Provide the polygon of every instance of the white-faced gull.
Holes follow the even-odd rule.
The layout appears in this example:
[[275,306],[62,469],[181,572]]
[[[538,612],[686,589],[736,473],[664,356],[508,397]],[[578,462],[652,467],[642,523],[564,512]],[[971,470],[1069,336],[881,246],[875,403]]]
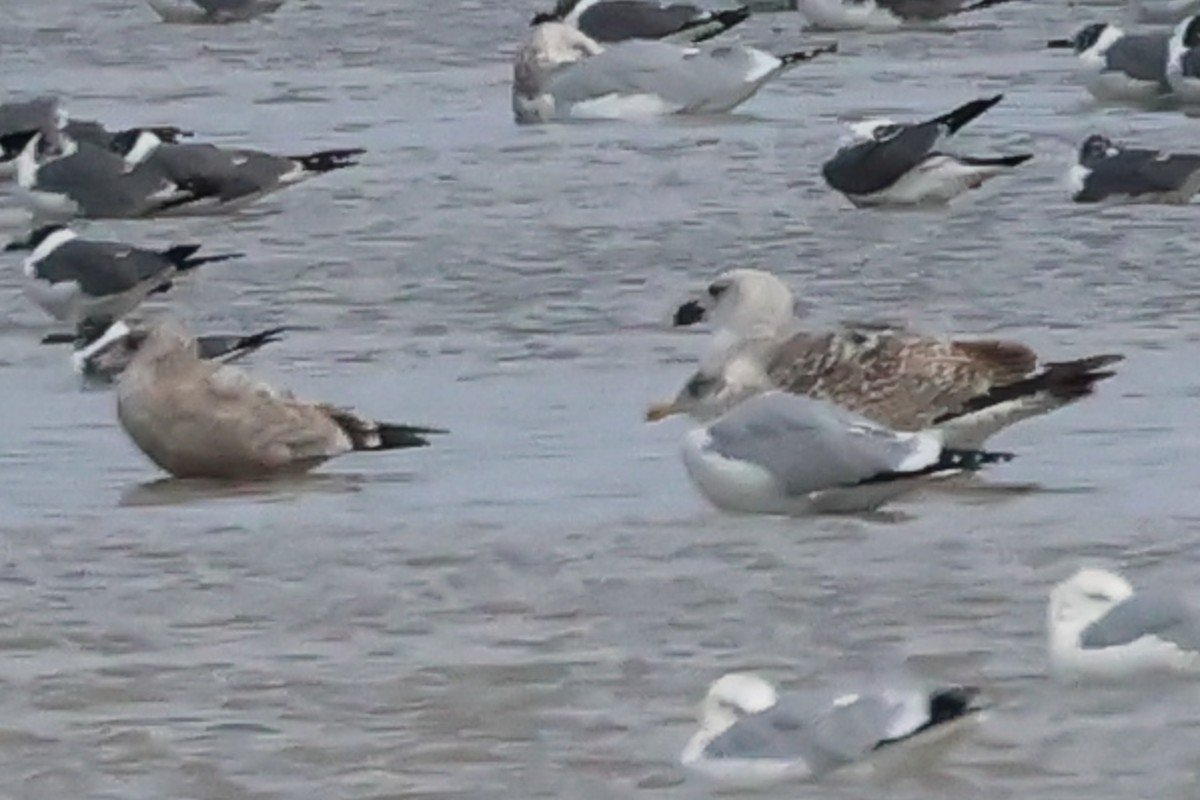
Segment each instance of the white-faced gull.
[[1200,14],[1186,18],[1175,27],[1169,41],[1169,53],[1166,71],[1166,79],[1175,97],[1185,104],[1190,105],[1200,104]]
[[180,24],[222,24],[246,21],[273,13],[281,7],[285,0],[147,0],[150,6],[164,22]]
[[843,679],[830,689],[793,692],[780,696],[774,686],[757,674],[733,672],[712,683],[700,708],[700,729],[682,750],[682,764],[722,783],[746,785],[818,780],[840,771],[867,773],[890,762],[893,770],[899,755],[913,760],[923,751],[942,750],[957,743],[975,726],[986,706],[977,687],[934,684],[906,673]]
[[904,329],[849,328],[806,332],[795,315],[792,291],[775,275],[761,270],[735,268],[717,277],[698,298],[683,303],[674,314],[675,325],[684,326],[710,320],[716,332],[699,368],[671,402],[655,404],[646,413],[651,422],[682,412],[702,421],[713,419],[747,398],[772,388],[825,399],[898,430],[913,431],[939,427],[950,446],[975,449],[998,431],[1021,420],[1061,408],[1091,394],[1095,383],[1114,374],[1104,368],[1123,359],[1118,355],[1101,355],[1064,362],[1039,364],[1038,355],[1024,344],[1002,340],[964,340],[932,336]]
[[90,318],[117,319],[131,312],[150,295],[167,291],[177,275],[205,264],[241,257],[240,253],[197,256],[201,246],[195,244],[177,245],[161,250],[151,250],[120,243],[81,239],[73,230],[61,225],[46,225],[35,229],[26,239],[9,242],[5,251],[32,251],[23,263],[23,290],[28,297],[54,319],[77,325]]
[[548,21],[559,22],[575,27],[602,45],[633,39],[663,39],[680,43],[706,41],[749,19],[750,10],[744,6],[719,10],[708,10],[690,3],[653,0],[557,0],[553,11],[538,14],[533,21],[534,26]]
[[1092,134],[1081,145],[1077,163],[1068,170],[1067,181],[1072,199],[1078,203],[1136,203],[1187,204],[1200,190],[1200,154],[1186,153],[1170,153],[1153,149],[1124,147],[1099,134]]
[[758,49],[737,45],[681,46],[662,41],[630,40],[605,47],[570,25],[549,21],[537,24],[515,57],[512,96],[514,116],[519,123],[545,122],[555,119],[645,117],[672,114],[726,113],[753,97],[765,84],[801,62],[836,51],[836,43],[778,57]]
[[1114,679],[1147,672],[1200,672],[1200,613],[1195,604],[1176,592],[1160,588],[1137,592],[1122,576],[1102,569],[1084,568],[1051,590],[1047,613],[1048,643],[1051,670],[1058,677],[1066,679],[1089,678]]
[[807,20],[813,29],[834,31],[843,30],[893,31],[903,27],[927,25],[943,21],[963,14],[981,11],[1011,1],[1007,0],[978,0],[974,3],[967,0],[796,0],[795,7]]
[[823,400],[771,390],[748,399],[708,425],[693,429],[684,437],[683,458],[689,477],[710,503],[723,510],[747,513],[798,515],[813,513],[854,513],[875,510],[883,504],[918,487],[922,478],[979,470],[986,465],[1012,459],[1012,454],[947,447],[940,431],[896,432]]
[[125,338],[134,355],[117,382],[117,414],[122,428],[150,460],[177,478],[245,479],[305,472],[337,456],[356,451],[375,451],[428,446],[430,435],[446,432],[439,429],[374,421],[333,405],[306,401],[257,380],[236,367],[201,360],[195,338],[174,320],[160,320],[147,328],[135,329]]
[[1166,74],[1169,35],[1164,33],[1126,34],[1120,27],[1107,23],[1093,23],[1083,28],[1070,39],[1057,39],[1047,42],[1049,48],[1072,49],[1077,56],[1084,85],[1094,98],[1103,102],[1140,104],[1159,101],[1171,93]]
[[965,192],[983,185],[987,180],[1006,173],[1033,157],[1030,153],[988,157],[957,156],[939,149],[948,138],[999,102],[1004,95],[971,101],[945,114],[918,123],[897,123],[889,119],[875,119],[851,124],[854,140],[841,148],[822,166],[822,174],[827,184],[843,194],[856,206],[904,206],[943,204]]

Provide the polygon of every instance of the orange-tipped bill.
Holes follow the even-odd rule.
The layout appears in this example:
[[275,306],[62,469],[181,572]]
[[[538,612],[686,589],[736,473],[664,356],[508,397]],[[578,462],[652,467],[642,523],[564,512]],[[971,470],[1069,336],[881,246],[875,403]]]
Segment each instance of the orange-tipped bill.
[[672,400],[673,401],[656,403],[649,406],[645,415],[646,422],[656,422],[681,412],[676,402]]

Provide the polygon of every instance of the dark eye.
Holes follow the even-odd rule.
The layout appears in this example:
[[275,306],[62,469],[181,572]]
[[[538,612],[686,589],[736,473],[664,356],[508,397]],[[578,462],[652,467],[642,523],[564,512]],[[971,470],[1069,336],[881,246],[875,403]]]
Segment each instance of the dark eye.
[[712,298],[717,299],[728,289],[728,285],[723,283],[713,283],[708,288],[708,293]]
[[720,381],[719,378],[696,374],[686,385],[686,390],[689,396],[697,398],[701,397],[709,393],[716,388]]

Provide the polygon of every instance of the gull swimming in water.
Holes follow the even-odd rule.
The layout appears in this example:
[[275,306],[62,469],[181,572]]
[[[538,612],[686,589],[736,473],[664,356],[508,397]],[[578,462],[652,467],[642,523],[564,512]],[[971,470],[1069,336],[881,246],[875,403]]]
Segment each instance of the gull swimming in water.
[[772,684],[754,673],[726,673],[711,685],[700,708],[700,730],[689,740],[681,755],[681,764],[717,781],[745,785],[818,780],[842,770],[868,771],[887,762],[888,755],[913,757],[922,749],[944,748],[959,742],[979,720],[986,707],[978,687],[935,684],[907,674],[840,680],[836,688],[779,694]]
[[1168,33],[1126,34],[1120,27],[1107,23],[1094,23],[1083,28],[1071,38],[1050,40],[1047,44],[1048,48],[1071,49],[1076,53],[1085,86],[1095,99],[1103,102],[1140,104],[1160,101],[1170,93],[1170,86],[1167,81]]
[[283,5],[284,0],[184,0],[180,3],[173,0],[147,0],[150,6],[164,22],[179,24],[221,24],[246,21],[274,13]]
[[1166,71],[1166,78],[1174,96],[1187,105],[1200,105],[1200,14],[1183,19],[1173,30],[1168,45],[1169,53]]
[[163,470],[178,478],[244,479],[306,472],[330,459],[353,451],[375,451],[428,446],[427,436],[446,432],[435,428],[378,422],[329,404],[309,402],[260,382],[236,367],[201,360],[195,339],[173,320],[162,320],[146,329],[133,330],[124,344],[135,353],[117,382],[117,412],[120,425],[143,453]]
[[35,229],[26,239],[9,242],[4,251],[32,251],[23,264],[25,294],[54,319],[77,325],[90,318],[117,319],[131,312],[149,296],[169,290],[175,277],[202,265],[242,257],[240,253],[198,256],[201,245],[176,245],[160,251],[140,248],[120,243],[81,239],[72,229],[54,223]]
[[534,25],[530,36],[515,56],[512,100],[514,115],[518,123],[538,123],[557,119],[643,117],[672,114],[711,114],[728,112],[751,98],[768,82],[800,63],[836,50],[836,43],[778,57],[761,50],[733,44],[686,47],[660,41],[630,40],[605,47],[572,26],[548,20]]
[[1121,202],[1133,203],[1186,204],[1200,191],[1200,154],[1186,153],[1174,154],[1152,149],[1121,147],[1104,135],[1092,134],[1080,146],[1078,162],[1069,169],[1067,179],[1073,202],[1081,203]]
[[795,0],[795,8],[807,19],[812,29],[833,31],[844,30],[891,31],[903,28],[940,22],[959,15],[981,11],[1012,0],[978,0],[974,3],[967,0]]
[[896,123],[889,119],[866,120],[849,126],[855,135],[854,141],[842,147],[822,168],[822,174],[828,185],[844,195],[857,207],[943,204],[971,189],[978,188],[991,178],[1004,174],[1033,157],[1031,153],[990,157],[957,156],[938,149],[944,141],[999,102],[1004,95],[971,101],[947,113],[919,123]]
[[921,479],[978,470],[988,464],[1011,460],[1012,454],[948,447],[941,431],[897,432],[823,400],[771,390],[744,401],[712,423],[690,431],[684,439],[683,458],[690,479],[711,503],[722,510],[746,513],[797,515],[813,513],[853,513],[877,510],[883,504],[918,487]]
[[750,397],[772,388],[822,398],[902,432],[938,427],[951,447],[979,448],[987,438],[1018,421],[1061,408],[1091,394],[1095,383],[1115,374],[1105,368],[1123,359],[1121,355],[1102,355],[1065,362],[1040,364],[1036,353],[1021,343],[999,340],[965,340],[937,337],[907,330],[851,328],[811,332],[802,330],[790,289],[777,276],[761,270],[737,269],[720,274],[700,297],[680,305],[673,318],[676,326],[694,325],[709,318],[716,331],[698,370],[671,401],[650,406],[646,419],[654,421],[682,412],[702,421],[711,420]]
[[534,24],[550,21],[559,22],[575,27],[597,42],[607,44],[632,39],[662,39],[682,43],[697,43],[714,37],[749,19],[750,10],[744,6],[723,10],[711,11],[689,3],[652,0],[557,0],[553,11],[536,15]]
[[1051,670],[1057,677],[1114,679],[1147,672],[1200,672],[1200,612],[1192,602],[1171,590],[1155,589],[1138,592],[1120,575],[1101,569],[1083,568],[1051,590],[1047,613],[1048,642]]

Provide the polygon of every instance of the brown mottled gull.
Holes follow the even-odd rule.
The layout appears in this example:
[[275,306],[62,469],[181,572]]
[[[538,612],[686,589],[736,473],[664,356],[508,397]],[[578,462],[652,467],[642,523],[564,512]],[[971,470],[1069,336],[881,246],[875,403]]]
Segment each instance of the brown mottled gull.
[[711,347],[700,366],[673,400],[651,406],[646,419],[653,421],[684,412],[701,421],[713,420],[746,398],[774,388],[827,400],[897,430],[910,431],[939,427],[952,447],[976,447],[993,434],[1015,422],[1052,411],[1091,394],[1095,383],[1114,374],[1104,368],[1123,359],[1121,355],[1100,355],[1064,362],[1040,364],[1036,353],[1023,344],[1001,340],[956,340],[906,330],[849,328],[818,332],[800,331],[791,291],[776,276],[759,270],[741,269],[725,272],[709,285],[704,296],[680,305],[673,320],[678,327],[709,319],[716,329]]
[[426,435],[445,432],[437,429],[377,422],[327,404],[309,402],[268,386],[236,367],[204,361],[198,355],[196,340],[175,321],[165,320],[131,332],[129,346],[137,351],[117,384],[119,422],[134,442],[153,462],[176,477],[251,478],[273,474],[305,472],[334,457],[351,451],[396,449],[429,445]]

